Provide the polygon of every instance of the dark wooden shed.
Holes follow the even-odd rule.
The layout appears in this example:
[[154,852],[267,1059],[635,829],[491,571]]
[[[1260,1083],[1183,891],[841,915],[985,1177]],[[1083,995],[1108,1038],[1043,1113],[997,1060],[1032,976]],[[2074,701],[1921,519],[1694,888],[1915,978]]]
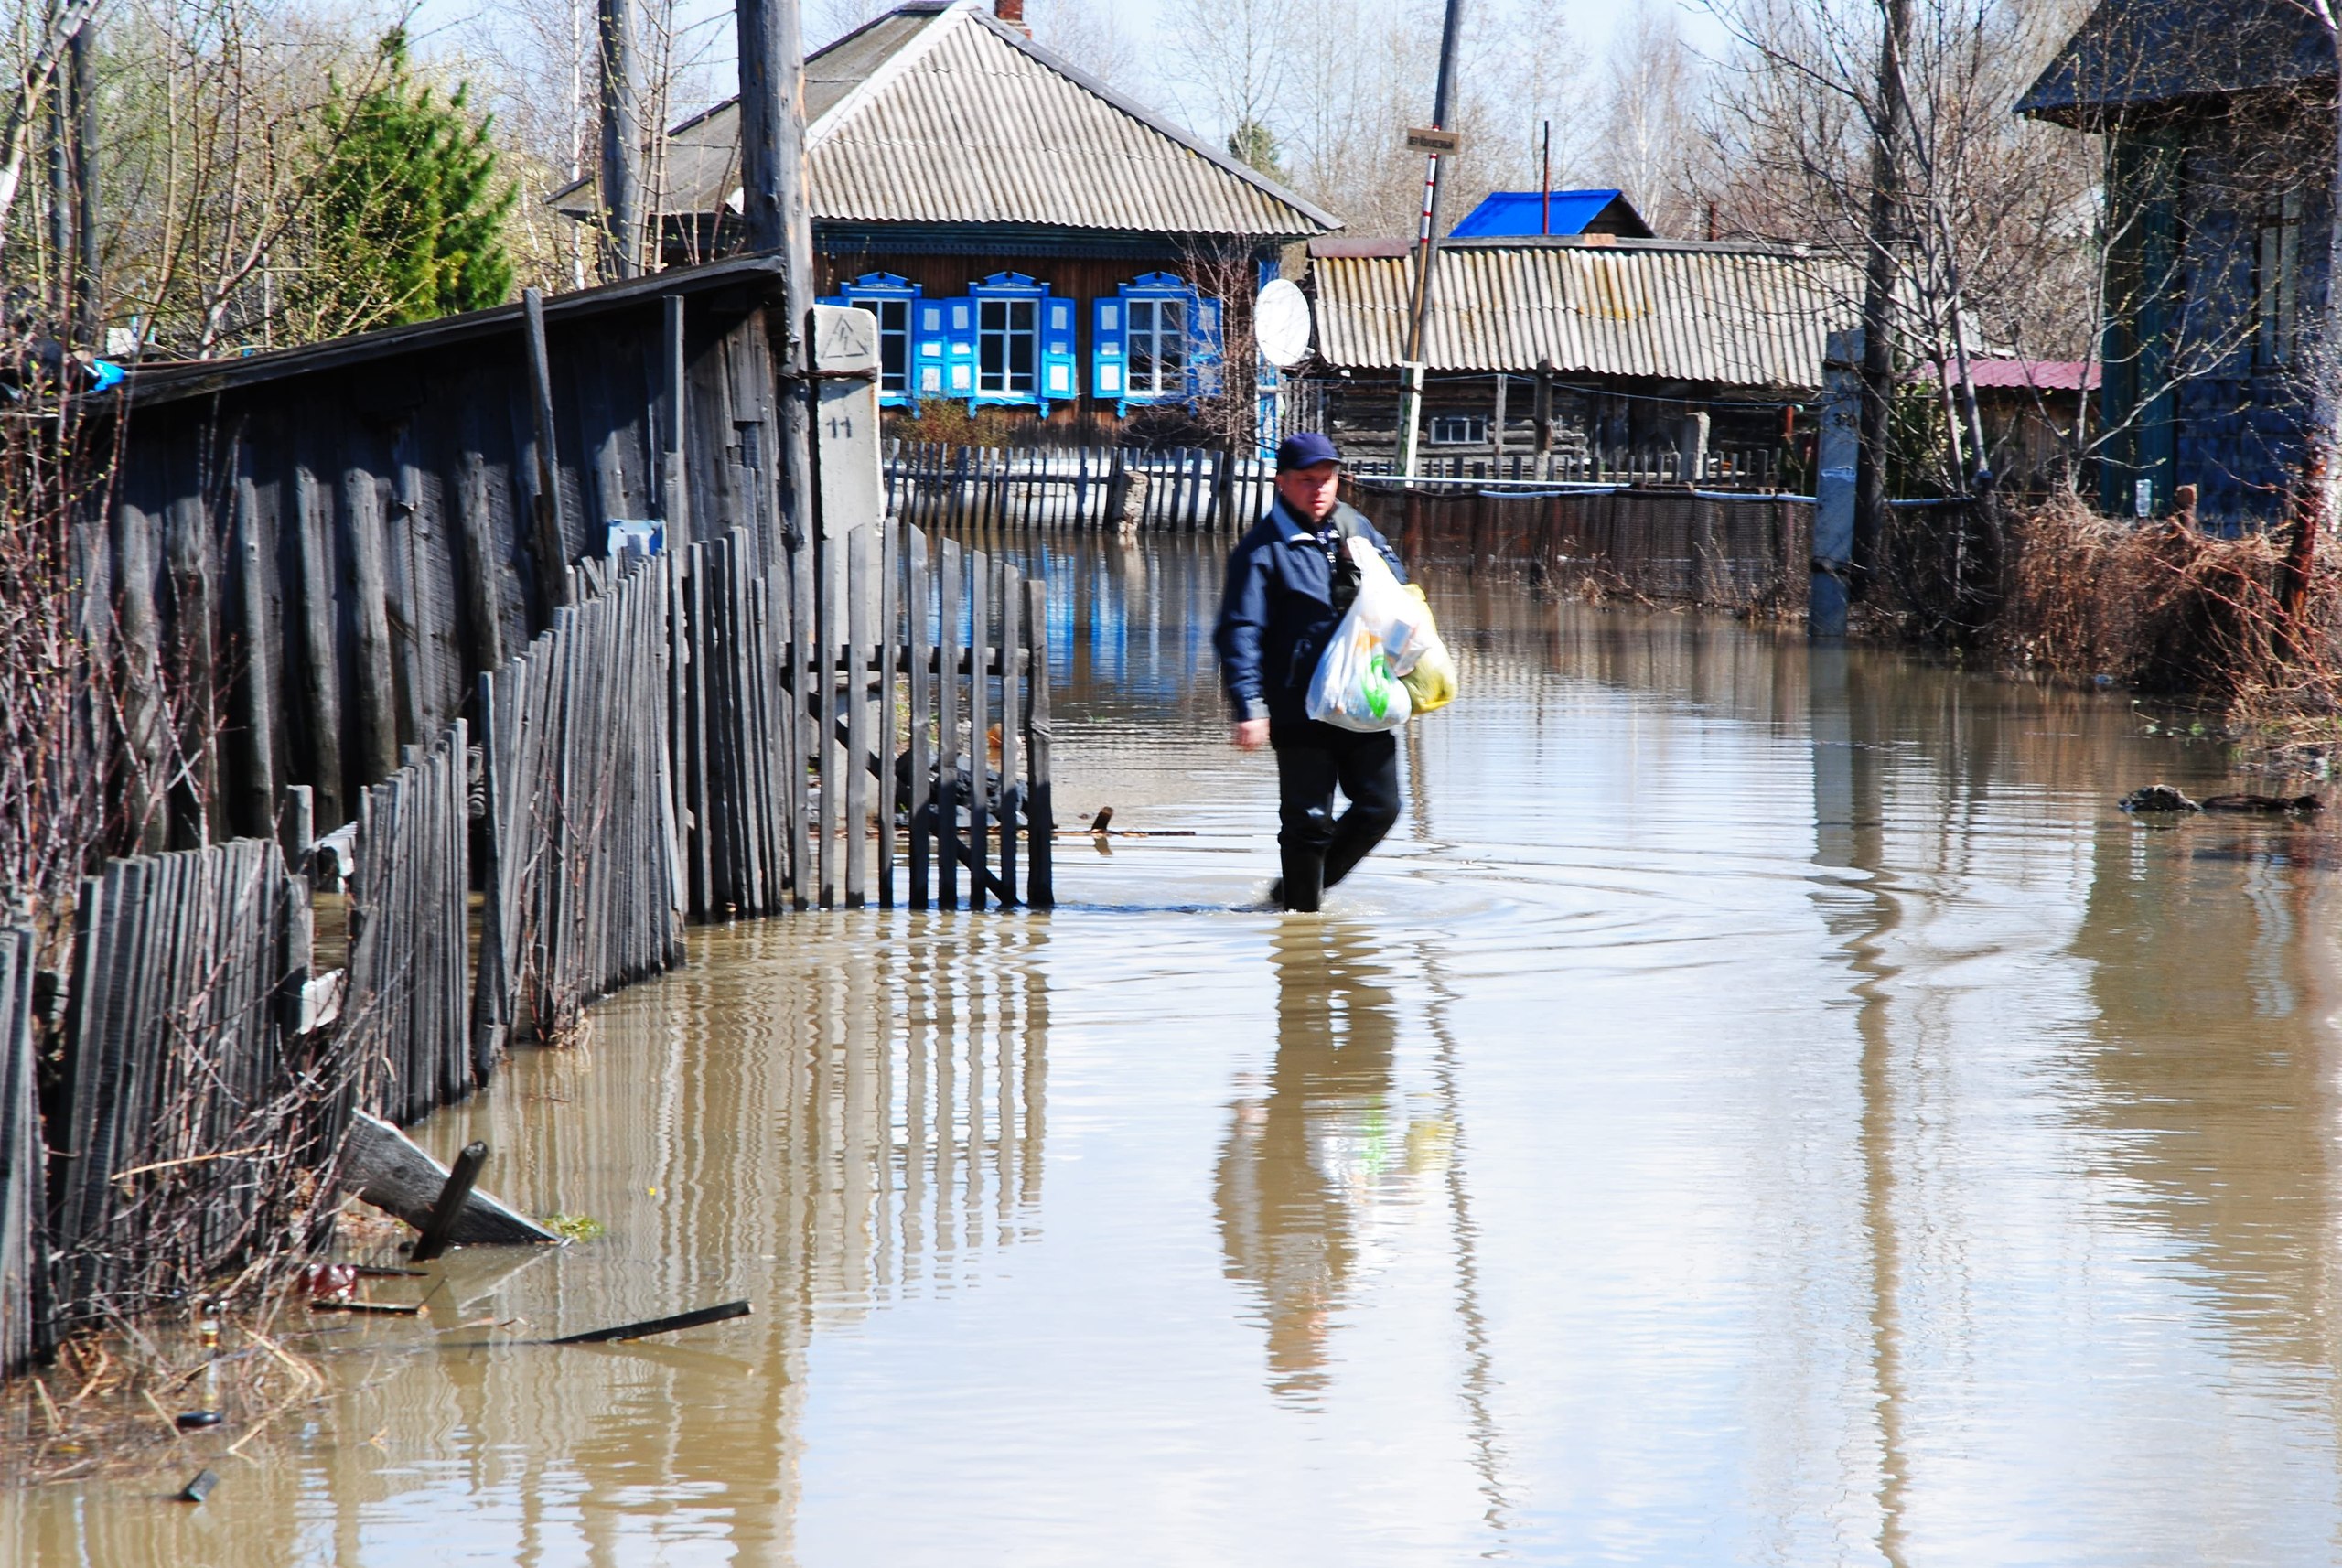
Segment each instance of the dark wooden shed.
[[[319,829],[348,820],[358,789],[398,768],[403,747],[427,744],[471,702],[478,677],[522,650],[569,600],[570,564],[608,549],[612,522],[651,523],[671,546],[747,527],[769,562],[784,545],[776,425],[779,263],[752,256],[662,274],[544,301],[541,358],[521,304],[274,353],[138,369],[127,387],[124,453],[111,515],[88,542],[92,601],[117,607],[109,633],[133,663],[151,660],[169,709],[129,723],[132,744],[165,753],[174,727],[184,764],[168,818],[173,844],[270,832],[285,785],[313,785]],[[540,433],[550,421],[552,488],[540,484]]]

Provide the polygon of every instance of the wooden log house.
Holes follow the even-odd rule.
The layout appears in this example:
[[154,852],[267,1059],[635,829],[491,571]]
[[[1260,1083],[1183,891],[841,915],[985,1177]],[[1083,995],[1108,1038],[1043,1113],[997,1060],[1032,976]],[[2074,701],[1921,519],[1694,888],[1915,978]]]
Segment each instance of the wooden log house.
[[2116,515],[2166,512],[2183,485],[2196,488],[2198,521],[2223,529],[2262,528],[2284,513],[2303,464],[2319,314],[2327,306],[2337,61],[2332,36],[2309,6],[2272,0],[2103,0],[2019,102],[2017,112],[2095,134],[2103,158],[2107,205],[2100,383],[2094,432],[2101,507]]
[[[1795,435],[1795,406],[1819,395],[1827,334],[1857,317],[1860,284],[1842,262],[1793,249],[1595,235],[1447,239],[1439,249],[1424,335],[1425,385],[1420,449],[1434,472],[1456,467],[1493,478],[1543,453],[1537,477],[1658,474],[1704,446],[1708,478],[1778,478]],[[1389,463],[1395,450],[1400,387],[1416,260],[1409,242],[1333,238],[1312,242],[1305,289],[1312,296],[1313,358],[1300,369],[1288,422],[1320,424],[1361,464]]]
[[[806,63],[807,157],[819,292],[829,301],[871,308],[880,318],[883,397],[904,440],[920,439],[915,415],[922,401],[1009,412],[1022,423],[1106,435],[1153,410],[1187,406],[1252,368],[1227,364],[1227,344],[1250,341],[1243,316],[1287,246],[1338,229],[1339,220],[1033,42],[1016,0],[917,0],[890,11],[812,54]],[[740,122],[736,100],[678,124],[669,134],[659,228],[670,264],[726,253],[739,244]],[[591,177],[554,194],[555,208],[580,221],[594,222],[599,200]]]

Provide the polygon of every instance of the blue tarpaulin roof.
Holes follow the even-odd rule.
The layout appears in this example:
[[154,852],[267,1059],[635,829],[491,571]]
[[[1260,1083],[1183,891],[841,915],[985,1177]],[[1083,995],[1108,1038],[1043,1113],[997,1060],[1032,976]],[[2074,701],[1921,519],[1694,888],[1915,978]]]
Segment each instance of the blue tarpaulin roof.
[[1498,191],[1490,193],[1450,231],[1456,238],[1534,236],[1543,233],[1567,237],[1585,233],[1597,219],[1605,219],[1600,231],[1633,237],[1650,237],[1651,231],[1617,188],[1556,190],[1550,193],[1550,227],[1540,228],[1538,191]]

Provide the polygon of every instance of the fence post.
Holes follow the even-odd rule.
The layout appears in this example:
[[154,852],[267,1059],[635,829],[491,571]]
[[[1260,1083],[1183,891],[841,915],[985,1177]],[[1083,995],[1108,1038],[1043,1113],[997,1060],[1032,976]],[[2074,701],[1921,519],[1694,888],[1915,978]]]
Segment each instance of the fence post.
[[971,888],[970,908],[980,911],[985,908],[986,878],[991,862],[987,790],[989,770],[989,656],[992,635],[990,610],[992,562],[984,552],[972,552],[970,557],[969,589],[970,628],[966,647],[970,663],[969,725],[970,729],[968,800],[969,831],[967,843]]
[[939,874],[938,904],[945,910],[959,908],[958,767],[958,729],[959,616],[962,583],[962,551],[958,542],[946,538],[940,542],[937,655],[938,672],[937,699],[938,747],[933,814],[938,837]]
[[922,911],[929,908],[929,854],[935,802],[927,727],[933,710],[936,688],[929,662],[935,654],[928,635],[928,615],[932,603],[929,544],[922,530],[907,529],[907,620],[909,704],[908,822],[909,830],[908,862],[908,907]]
[[1017,830],[1022,794],[1017,779],[1020,707],[1019,694],[1022,644],[1019,625],[1022,595],[1020,573],[1012,563],[1000,563],[999,626],[995,645],[1001,675],[1000,725],[1002,746],[999,768],[1000,901],[1012,905],[1016,899]]
[[1024,720],[1029,786],[1026,800],[1029,858],[1026,903],[1033,908],[1053,908],[1053,803],[1050,776],[1052,730],[1049,707],[1049,676],[1046,582],[1037,579],[1025,584],[1026,604],[1023,628],[1028,650]]
[[895,906],[896,803],[894,760],[896,757],[895,696],[897,670],[901,646],[901,523],[891,515],[880,523],[880,544],[877,566],[880,597],[876,655],[878,660],[877,836],[877,894],[879,908],[891,909]]

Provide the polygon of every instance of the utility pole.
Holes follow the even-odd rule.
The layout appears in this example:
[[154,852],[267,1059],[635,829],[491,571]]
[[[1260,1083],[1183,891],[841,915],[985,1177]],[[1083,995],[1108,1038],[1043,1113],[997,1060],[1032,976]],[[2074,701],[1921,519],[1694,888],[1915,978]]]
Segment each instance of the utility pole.
[[636,276],[642,271],[640,164],[642,139],[635,58],[633,0],[598,0],[600,165],[599,177],[605,247],[604,268],[608,278],[619,280]]
[[773,254],[782,262],[784,336],[774,346],[779,383],[778,431],[782,542],[792,549],[811,537],[808,338],[812,306],[811,243],[805,157],[802,40],[799,0],[736,0],[741,100],[743,206],[747,247],[752,252]]
[[1895,291],[1904,235],[1903,158],[1908,139],[1909,111],[1903,81],[1903,59],[1910,31],[1910,0],[1882,0],[1884,21],[1874,119],[1873,177],[1863,311],[1862,381],[1855,519],[1852,551],[1856,593],[1875,567],[1887,512],[1887,461],[1894,383]]
[[[1447,151],[1457,151],[1455,137],[1410,135],[1410,144],[1426,146],[1427,163],[1424,197],[1420,220],[1412,309],[1402,376],[1399,439],[1399,471],[1403,478],[1414,478],[1418,464],[1418,446],[1423,383],[1423,341],[1432,274],[1437,252],[1437,227],[1441,178],[1442,139]],[[1453,111],[1455,80],[1464,0],[1446,0],[1434,108],[1433,132],[1446,133]]]

